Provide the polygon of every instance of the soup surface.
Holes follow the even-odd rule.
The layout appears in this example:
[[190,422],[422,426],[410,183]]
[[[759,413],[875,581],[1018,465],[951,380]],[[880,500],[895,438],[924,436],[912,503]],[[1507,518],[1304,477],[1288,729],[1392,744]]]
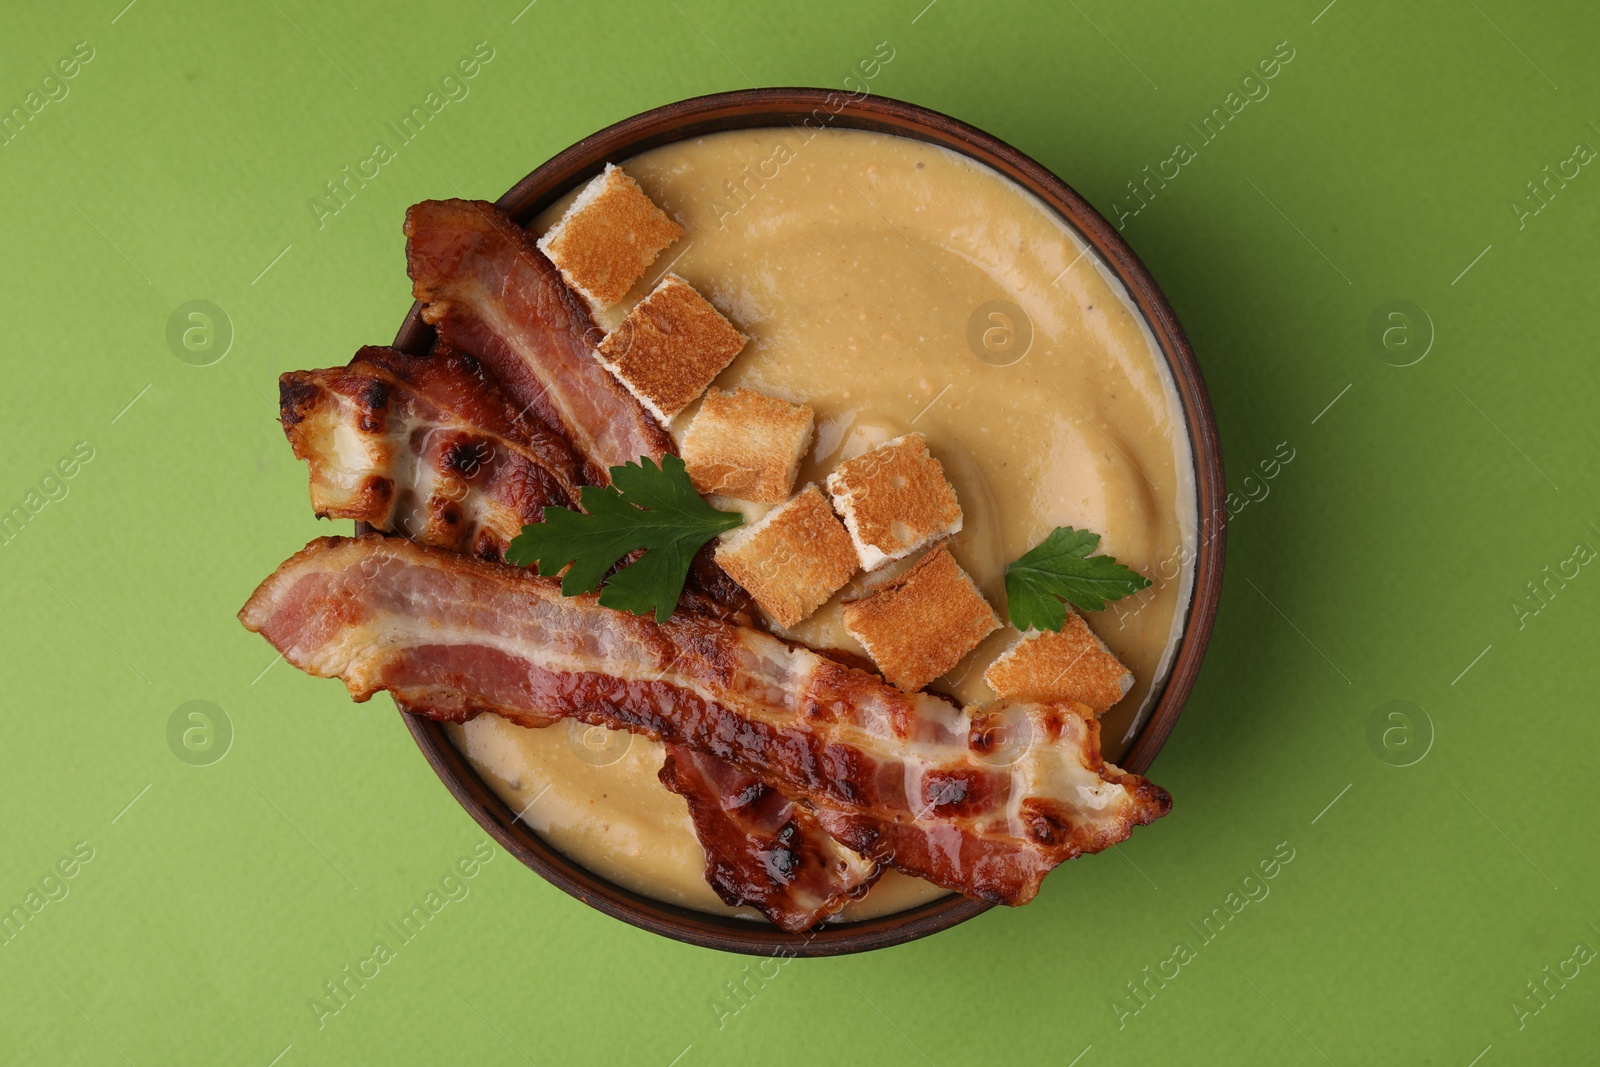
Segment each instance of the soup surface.
[[[1105,755],[1113,763],[1135,735],[1164,678],[1188,607],[1196,524],[1192,458],[1174,386],[1154,339],[1122,288],[1084,241],[1047,207],[988,167],[936,146],[877,132],[781,128],[720,133],[652,150],[620,164],[687,231],[620,306],[599,317],[608,329],[670,269],[694,284],[751,340],[716,385],[746,387],[814,407],[818,427],[797,488],[882,441],[913,430],[922,432],[957,490],[966,524],[950,545],[955,556],[1004,618],[1004,567],[1062,524],[1098,532],[1104,550],[1152,579],[1152,588],[1089,616],[1089,623],[1135,675],[1135,687],[1102,720]],[[730,912],[703,880],[704,859],[683,800],[660,786],[661,747],[649,740],[572,722],[531,731],[488,714],[449,730],[455,743],[508,804],[543,837],[584,866],[638,892],[698,910]],[[932,686],[969,703],[993,699],[982,672],[1018,635],[1008,625]],[[902,910],[946,891],[891,871],[841,918],[861,918]],[[811,645],[862,651],[841,625],[839,603],[862,590],[860,573],[839,596],[787,635]],[[714,497],[714,505],[757,517],[766,508]],[[535,220],[541,233],[558,219],[570,196]],[[679,440],[695,412],[691,405],[670,428]]]

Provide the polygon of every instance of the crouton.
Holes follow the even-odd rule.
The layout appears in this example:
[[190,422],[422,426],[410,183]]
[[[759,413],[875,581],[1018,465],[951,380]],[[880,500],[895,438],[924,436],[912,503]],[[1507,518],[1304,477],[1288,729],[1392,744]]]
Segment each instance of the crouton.
[[924,435],[913,432],[894,439],[844,463],[828,476],[826,483],[836,509],[843,518],[864,567],[869,572],[890,561],[903,558],[929,542],[960,532],[964,519],[953,486],[949,483],[938,460],[929,455]]
[[737,529],[721,542],[715,552],[716,562],[755,599],[764,610],[783,627],[792,627],[811,615],[854,575],[858,562],[848,535],[819,489],[813,484],[750,526]]
[[983,677],[1001,700],[1050,702],[1068,700],[1086,705],[1098,716],[1120,701],[1134,684],[1133,675],[1090,629],[1083,617],[1071,611],[1061,632],[1029,631],[991,664]]
[[644,274],[659,253],[683,235],[684,229],[656,206],[630,176],[610,163],[601,174],[588,183],[556,224],[536,244],[551,259],[569,285],[598,309],[610,307],[623,298]]
[[780,503],[789,497],[813,430],[814,409],[740,388],[729,392],[710,388],[685,436],[681,451],[690,479],[701,494],[717,493],[760,503]]
[[843,604],[843,625],[862,644],[888,680],[905,691],[916,691],[951,669],[1002,623],[967,574],[956,562],[945,544],[936,545],[902,575],[877,587],[869,595]]
[[671,273],[599,344],[598,353],[600,360],[664,426],[685,407],[701,394],[742,349],[746,339],[684,279]]

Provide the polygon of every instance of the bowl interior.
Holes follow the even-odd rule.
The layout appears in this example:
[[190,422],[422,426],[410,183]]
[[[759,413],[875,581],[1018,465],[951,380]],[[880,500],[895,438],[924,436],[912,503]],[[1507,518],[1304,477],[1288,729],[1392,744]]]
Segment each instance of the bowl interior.
[[[1209,400],[1191,349],[1165,298],[1130,248],[1095,210],[1062,181],[1027,156],[982,131],[936,112],[900,101],[808,88],[776,88],[730,92],[678,102],[634,116],[585,138],[533,171],[500,198],[497,205],[522,225],[574,187],[600,172],[607,162],[619,162],[654,147],[723,130],[780,126],[871,130],[931,142],[983,163],[1018,183],[1058,213],[1093,248],[1124,287],[1147,322],[1173,376],[1191,442],[1198,507],[1194,587],[1178,648],[1152,711],[1120,765],[1143,774],[1169,734],[1194,683],[1208,641],[1220,591],[1226,510],[1219,446]],[[759,955],[820,956],[862,951],[906,942],[952,926],[985,911],[988,905],[956,895],[901,912],[864,921],[827,924],[805,934],[788,934],[768,924],[690,910],[643,896],[595,875],[546,843],[483,781],[436,721],[406,714],[407,725],[425,757],[455,798],[504,848],[556,886],[601,911],[639,927],[692,944]],[[395,347],[414,355],[431,352],[435,337],[414,304],[396,336]]]

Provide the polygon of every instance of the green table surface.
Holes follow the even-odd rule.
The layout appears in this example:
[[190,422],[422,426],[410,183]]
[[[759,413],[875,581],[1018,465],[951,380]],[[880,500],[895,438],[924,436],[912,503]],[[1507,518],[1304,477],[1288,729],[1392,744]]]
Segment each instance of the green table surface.
[[[779,4],[482,0],[437,5],[107,1],[12,6],[0,44],[6,348],[0,508],[27,512],[0,545],[5,718],[0,907],[25,913],[0,935],[0,1059],[20,1063],[907,1063],[1549,1064],[1595,1062],[1600,1000],[1595,767],[1600,521],[1594,346],[1600,182],[1600,17],[1585,3],[1494,0],[978,4],[977,0]],[[762,964],[653,937],[587,909],[493,848],[426,766],[386,698],[354,707],[336,684],[301,677],[233,619],[252,586],[321,525],[275,420],[275,376],[387,341],[408,305],[400,216],[418,198],[493,196],[565,145],[614,120],[675,99],[755,84],[842,87],[886,41],[892,54],[868,87],[960,116],[1036,156],[1122,225],[1187,326],[1215,403],[1235,505],[1222,606],[1200,683],[1151,774],[1177,798],[1172,815],[1112,852],[1069,864],[1026,909],[997,911],[925,941],[853,958]],[[309,205],[476,47],[493,58],[337,215]],[[407,944],[387,926],[443,884],[455,894]],[[381,940],[394,957],[340,1002],[326,993]],[[211,302],[214,334],[168,337],[189,301]],[[1257,466],[1286,445],[1295,458],[1266,480]],[[443,880],[480,849],[472,879]]]

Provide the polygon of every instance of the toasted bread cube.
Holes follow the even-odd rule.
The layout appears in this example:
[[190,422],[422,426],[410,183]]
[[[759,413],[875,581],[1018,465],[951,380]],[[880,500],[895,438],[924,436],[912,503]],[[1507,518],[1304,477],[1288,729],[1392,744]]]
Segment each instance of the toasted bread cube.
[[701,394],[742,349],[746,340],[703,296],[681,277],[670,273],[598,346],[600,360],[664,426]]
[[840,465],[825,481],[835,507],[844,520],[865,569],[871,571],[892,560],[903,558],[926,544],[961,531],[964,517],[954,490],[937,459],[930,455],[923,434],[910,433],[889,441]]
[[659,253],[683,235],[684,229],[658,208],[631,177],[610,163],[601,174],[588,183],[556,224],[536,243],[562,273],[568,284],[598,309],[609,307],[621,300],[644,274]]
[[715,561],[756,599],[757,603],[783,627],[792,627],[804,620],[848,582],[857,569],[856,553],[844,528],[817,486],[808,484],[800,493],[748,527],[738,528],[717,546]]
[[956,562],[945,544],[938,544],[900,576],[877,587],[868,596],[843,604],[843,621],[848,631],[862,644],[888,680],[905,691],[915,691],[949,671],[1002,623],[967,574]]
[[780,503],[789,497],[814,427],[814,409],[743,389],[728,391],[710,388],[685,436],[681,451],[689,476],[699,493],[715,493],[761,503]]
[[1000,699],[1033,702],[1075,701],[1088,706],[1098,717],[1121,700],[1133,685],[1134,677],[1090,628],[1081,615],[1071,611],[1061,632],[1029,631],[991,664],[983,677]]

